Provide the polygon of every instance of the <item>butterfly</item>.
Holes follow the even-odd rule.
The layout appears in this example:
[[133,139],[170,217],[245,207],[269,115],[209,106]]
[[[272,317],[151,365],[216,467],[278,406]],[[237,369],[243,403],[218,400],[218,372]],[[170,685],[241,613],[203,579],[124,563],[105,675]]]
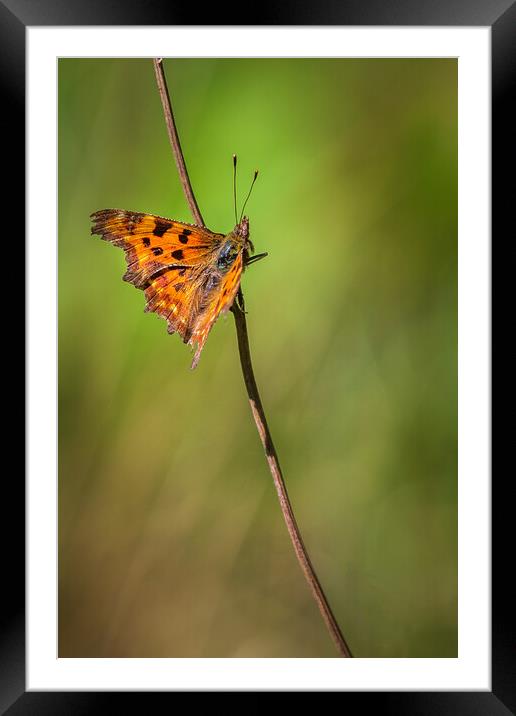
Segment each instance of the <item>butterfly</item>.
[[209,333],[219,315],[230,309],[239,291],[242,274],[246,267],[268,254],[252,255],[254,247],[249,237],[249,218],[243,215],[229,234],[217,233],[204,227],[169,219],[152,214],[116,209],[105,209],[93,213],[91,232],[125,251],[127,266],[123,279],[144,291],[146,301],[145,312],[154,312],[167,321],[169,334],[178,333],[186,344],[191,345],[195,352],[191,368],[195,368]]

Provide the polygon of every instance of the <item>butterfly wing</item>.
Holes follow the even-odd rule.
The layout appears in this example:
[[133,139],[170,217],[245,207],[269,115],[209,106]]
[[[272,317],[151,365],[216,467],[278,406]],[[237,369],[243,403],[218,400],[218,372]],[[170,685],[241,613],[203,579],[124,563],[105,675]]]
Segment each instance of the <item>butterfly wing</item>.
[[185,266],[198,266],[207,262],[220,245],[225,235],[212,232],[204,228],[148,214],[115,209],[105,209],[90,215],[93,222],[91,233],[101,235],[101,238],[123,249],[126,257],[127,269],[124,280],[134,284],[137,288],[145,289],[152,279],[176,265]]
[[243,252],[240,252],[231,266],[217,285],[215,289],[205,297],[204,305],[198,313],[191,330],[191,336],[188,341],[195,349],[195,353],[191,368],[195,368],[199,360],[202,349],[209,333],[219,315],[226,312],[231,308],[239,288],[243,266]]
[[187,268],[172,268],[167,271],[158,275],[148,283],[144,289],[146,300],[145,312],[153,312],[167,320],[169,333],[178,332],[185,343],[189,341],[189,328],[192,318],[192,305],[195,300],[195,296],[199,289],[200,277],[199,269]]
[[240,251],[233,263],[223,275],[216,265],[217,253],[225,237],[202,227],[175,221],[154,215],[115,209],[105,209],[92,214],[92,234],[99,234],[101,238],[124,250],[127,263],[127,269],[123,279],[143,290],[146,298],[145,312],[154,312],[167,320],[169,333],[178,332],[185,343],[189,343],[196,350],[192,367],[196,366],[208,334],[220,313],[226,311],[231,307],[239,287],[243,264],[243,257]]

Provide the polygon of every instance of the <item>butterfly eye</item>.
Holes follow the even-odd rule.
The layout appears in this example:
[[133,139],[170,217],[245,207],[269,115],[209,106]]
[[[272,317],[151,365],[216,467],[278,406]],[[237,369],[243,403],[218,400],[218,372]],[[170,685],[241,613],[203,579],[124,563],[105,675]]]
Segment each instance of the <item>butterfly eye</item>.
[[221,251],[217,260],[217,268],[220,270],[224,270],[228,268],[234,261],[238,253],[238,249],[235,249],[234,245],[232,241],[227,241],[224,245]]

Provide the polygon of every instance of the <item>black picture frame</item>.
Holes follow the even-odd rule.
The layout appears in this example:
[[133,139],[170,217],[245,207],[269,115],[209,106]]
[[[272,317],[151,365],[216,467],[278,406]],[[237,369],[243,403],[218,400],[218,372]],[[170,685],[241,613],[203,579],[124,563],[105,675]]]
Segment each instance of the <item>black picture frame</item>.
[[[320,25],[491,26],[492,38],[492,255],[495,259],[494,247],[502,244],[502,231],[507,223],[509,240],[514,234],[514,222],[509,224],[509,213],[514,202],[514,182],[505,179],[514,174],[510,148],[514,145],[516,114],[511,104],[516,78],[516,2],[512,0],[469,1],[465,0],[320,0],[316,3],[261,4],[246,9],[247,16],[226,12],[217,3],[201,10],[181,3],[138,0],[127,3],[122,0],[80,2],[76,0],[0,0],[0,38],[4,152],[14,148],[13,156],[4,163],[5,193],[3,210],[15,219],[9,222],[17,242],[21,242],[25,212],[25,39],[27,26],[134,25],[188,25],[202,17],[202,24],[255,25]],[[23,455],[24,359],[12,360],[12,347],[24,345],[24,298],[18,295],[15,302],[9,297],[4,318],[4,356],[8,358],[9,382],[15,389],[9,403],[11,470],[5,468],[3,484],[2,556],[4,579],[0,642],[0,714],[80,714],[118,711],[125,693],[25,692],[25,485],[18,455]],[[511,617],[516,601],[516,592],[509,582],[512,524],[507,513],[512,503],[513,480],[498,477],[492,485],[492,691],[450,692],[346,692],[339,694],[349,708],[350,700],[361,699],[360,705],[394,714],[487,714],[494,716],[516,713],[516,635]],[[170,701],[174,693],[129,693],[133,709],[148,699]],[[497,287],[500,306],[510,285],[502,283]],[[13,447],[22,435],[18,451]]]

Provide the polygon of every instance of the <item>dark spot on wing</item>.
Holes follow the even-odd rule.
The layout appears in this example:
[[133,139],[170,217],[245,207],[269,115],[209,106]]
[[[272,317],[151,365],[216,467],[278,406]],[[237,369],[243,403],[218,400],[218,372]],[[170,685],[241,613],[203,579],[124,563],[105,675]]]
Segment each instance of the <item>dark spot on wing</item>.
[[171,253],[172,257],[178,260],[182,260],[183,258],[183,250],[179,249],[177,250],[176,250]]
[[130,235],[134,234],[135,229],[139,223],[143,220],[143,214],[135,213],[130,213],[120,212],[119,217],[125,217],[127,220],[127,228]]
[[174,225],[170,222],[159,219],[156,219],[155,224],[155,228],[153,232],[154,236],[162,237],[166,231]]
[[142,240],[142,243],[145,245],[143,246],[149,247],[151,242],[149,238],[148,237],[144,237]]
[[163,254],[163,249],[160,247],[154,247],[153,249],[152,247],[152,251],[156,257],[160,255]]
[[144,290],[151,286],[156,279],[172,270],[177,270],[179,276],[183,276],[191,267],[183,267],[179,265],[165,265],[159,267],[148,276],[145,281],[142,281],[135,285],[139,288]]

